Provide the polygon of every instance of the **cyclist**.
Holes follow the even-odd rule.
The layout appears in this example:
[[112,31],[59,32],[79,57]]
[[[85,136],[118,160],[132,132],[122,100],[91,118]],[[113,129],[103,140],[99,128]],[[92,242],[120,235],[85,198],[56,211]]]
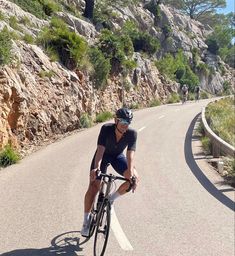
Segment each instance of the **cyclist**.
[[186,84],[184,84],[181,89],[182,93],[182,103],[185,103],[187,99],[188,92],[188,88]]
[[199,101],[200,95],[200,86],[196,86],[194,91],[195,93],[195,101]]
[[[136,188],[138,181],[138,175],[134,165],[134,156],[136,148],[137,132],[133,129],[129,127],[133,117],[133,114],[131,110],[127,108],[121,108],[116,111],[114,123],[107,123],[102,126],[98,137],[97,148],[92,161],[90,169],[90,180],[87,192],[86,192],[84,200],[84,217],[83,226],[81,231],[81,235],[87,237],[89,234],[89,217],[93,202],[98,191],[100,186],[100,180],[96,173],[97,169],[104,173],[105,173],[109,164],[111,164],[114,169],[118,173],[131,181],[131,177],[136,177],[136,182],[132,189],[133,193]],[[111,195],[110,199],[111,203],[119,197],[124,194],[129,187],[129,182],[124,182],[118,189],[118,190]],[[122,153],[127,147],[126,156]]]

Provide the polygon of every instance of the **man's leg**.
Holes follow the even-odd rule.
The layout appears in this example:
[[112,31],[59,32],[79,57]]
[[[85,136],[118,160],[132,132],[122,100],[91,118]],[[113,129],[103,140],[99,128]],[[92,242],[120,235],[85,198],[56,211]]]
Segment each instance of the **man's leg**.
[[84,202],[84,211],[88,213],[89,212],[91,211],[92,205],[96,195],[99,190],[100,186],[100,180],[96,180],[92,182],[90,182],[90,183],[87,191],[85,195]]
[[100,186],[100,180],[96,180],[94,181],[90,181],[89,186],[84,198],[84,217],[83,226],[81,232],[82,236],[86,236],[85,237],[89,236],[90,218],[90,214],[93,203],[96,195],[99,190]]

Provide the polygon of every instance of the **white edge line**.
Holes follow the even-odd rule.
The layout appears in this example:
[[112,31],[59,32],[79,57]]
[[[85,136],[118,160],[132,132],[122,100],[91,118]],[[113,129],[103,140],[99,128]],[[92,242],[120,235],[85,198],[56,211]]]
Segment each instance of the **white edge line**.
[[138,130],[138,132],[140,132],[146,128],[144,125],[143,127]]
[[133,248],[125,234],[122,229],[118,220],[115,212],[113,207],[111,217],[111,227],[116,238],[121,248],[126,251],[130,251],[134,249]]

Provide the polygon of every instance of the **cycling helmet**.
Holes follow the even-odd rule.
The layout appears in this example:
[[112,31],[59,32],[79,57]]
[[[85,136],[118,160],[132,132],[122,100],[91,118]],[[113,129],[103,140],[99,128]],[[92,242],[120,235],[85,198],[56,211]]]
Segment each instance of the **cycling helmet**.
[[124,119],[130,123],[131,123],[133,116],[133,114],[131,110],[127,108],[121,108],[116,111],[116,116],[117,118],[121,118]]

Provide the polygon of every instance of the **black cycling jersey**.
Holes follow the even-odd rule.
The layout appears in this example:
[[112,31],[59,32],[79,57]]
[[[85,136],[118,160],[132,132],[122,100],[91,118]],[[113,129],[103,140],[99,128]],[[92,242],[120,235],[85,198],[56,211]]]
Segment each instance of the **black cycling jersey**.
[[127,150],[131,150],[135,151],[136,147],[137,133],[134,129],[128,128],[126,132],[124,133],[122,137],[118,142],[116,141],[115,128],[115,124],[107,123],[109,124],[104,124],[101,128],[100,133],[98,139],[98,145],[101,145],[105,147],[105,154],[112,155],[118,155],[122,153],[125,149],[127,146]]

